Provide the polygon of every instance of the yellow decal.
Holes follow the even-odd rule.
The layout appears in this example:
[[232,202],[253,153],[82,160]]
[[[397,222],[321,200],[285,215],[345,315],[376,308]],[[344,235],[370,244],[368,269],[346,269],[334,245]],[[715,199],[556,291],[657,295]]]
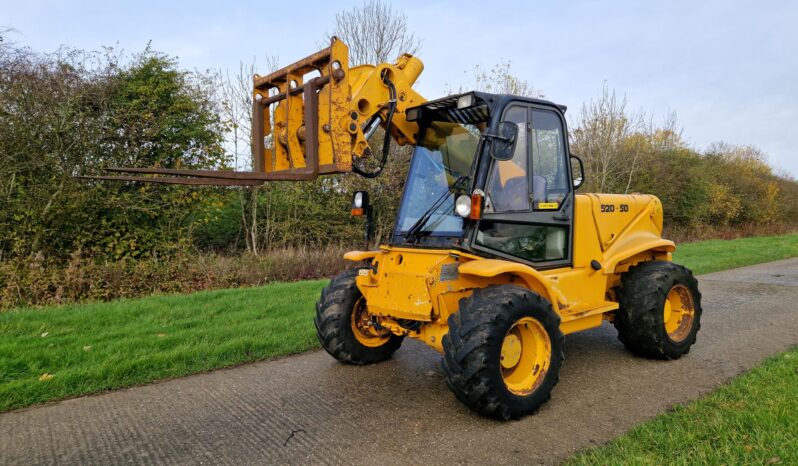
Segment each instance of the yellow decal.
[[559,205],[557,202],[550,202],[546,203],[542,202],[537,204],[538,209],[554,210],[558,209]]

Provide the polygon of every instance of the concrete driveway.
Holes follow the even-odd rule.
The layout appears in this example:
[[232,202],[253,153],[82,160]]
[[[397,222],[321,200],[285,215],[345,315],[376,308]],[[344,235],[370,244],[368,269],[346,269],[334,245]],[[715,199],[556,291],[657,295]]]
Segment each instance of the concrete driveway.
[[472,414],[446,389],[437,353],[416,342],[406,342],[391,361],[368,367],[343,366],[321,351],[99,395],[75,399],[0,415],[0,464],[78,464],[161,463],[262,464],[353,463],[357,464],[442,463],[480,464],[497,463],[556,463],[577,450],[606,441],[675,404],[699,397],[766,357],[798,343],[798,258],[700,276],[704,307],[703,326],[691,354],[675,362],[651,361],[634,357],[617,341],[615,331],[610,325],[566,338],[566,361],[552,398],[537,414],[516,422],[499,423]]

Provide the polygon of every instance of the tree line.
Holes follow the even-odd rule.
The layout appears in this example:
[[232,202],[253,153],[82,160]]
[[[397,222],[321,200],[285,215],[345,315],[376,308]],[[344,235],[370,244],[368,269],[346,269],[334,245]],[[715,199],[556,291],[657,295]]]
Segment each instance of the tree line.
[[[367,189],[375,206],[376,240],[386,241],[391,232],[411,155],[409,148],[392,145],[389,164],[381,177],[370,180],[347,173],[299,183],[269,183],[257,188],[192,187],[80,180],[77,176],[102,174],[103,166],[228,169],[248,169],[250,84],[256,66],[244,64],[234,73],[186,71],[176,59],[149,48],[130,56],[109,47],[96,52],[64,48],[44,54],[14,43],[8,31],[0,31],[0,263],[0,288],[13,282],[19,291],[27,286],[14,278],[33,273],[31,264],[39,264],[46,293],[56,295],[56,274],[46,278],[47,270],[74,268],[74,264],[165,263],[180,257],[181,263],[211,263],[184,259],[210,253],[229,257],[271,255],[277,250],[361,247],[363,221],[349,217],[349,204],[353,190]],[[675,115],[657,120],[649,114],[628,111],[626,99],[605,86],[599,95],[568,113],[572,151],[584,159],[587,178],[583,191],[655,193],[663,202],[668,235],[695,236],[700,232],[788,230],[798,225],[798,182],[768,165],[766,154],[754,147],[716,143],[701,151],[685,143]],[[418,52],[423,44],[408,31],[406,15],[377,0],[338,14],[332,31],[352,47],[353,65],[392,60],[407,48]],[[510,61],[489,68],[475,67],[468,88],[541,97],[542,92],[512,73]],[[227,283],[257,283],[262,268],[250,278],[238,270]],[[269,58],[265,72],[277,67],[276,59]],[[307,255],[298,275],[307,276]],[[124,268],[107,274],[134,273]],[[378,133],[375,147],[382,146]]]

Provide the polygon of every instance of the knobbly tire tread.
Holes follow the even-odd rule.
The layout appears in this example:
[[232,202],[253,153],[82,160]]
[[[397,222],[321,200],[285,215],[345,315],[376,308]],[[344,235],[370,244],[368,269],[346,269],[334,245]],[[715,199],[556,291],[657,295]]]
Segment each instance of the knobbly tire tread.
[[[518,419],[537,410],[551,395],[552,390],[559,380],[559,371],[564,359],[564,336],[560,330],[560,318],[553,310],[550,303],[539,295],[525,288],[512,285],[495,285],[480,289],[476,289],[471,296],[460,300],[458,311],[448,318],[449,332],[442,340],[444,352],[442,367],[446,377],[446,383],[457,399],[477,413],[502,420]],[[523,396],[515,395],[507,389],[501,376],[500,361],[501,344],[509,328],[522,317],[534,317],[542,323],[550,337],[552,352],[549,369],[541,385],[529,395]]]
[[[621,276],[621,286],[617,291],[620,307],[615,313],[614,324],[618,332],[618,338],[630,351],[637,355],[652,359],[670,360],[679,358],[688,352],[696,340],[696,335],[700,327],[701,309],[701,294],[698,289],[698,283],[690,270],[683,266],[666,261],[647,261],[632,267]],[[664,324],[663,310],[664,302],[670,290],[676,284],[684,284],[692,294],[695,310],[693,328],[682,342],[674,342],[668,337]]]
[[378,347],[368,347],[361,344],[355,337],[351,327],[351,314],[356,303],[362,296],[355,282],[359,269],[350,269],[332,279],[329,285],[323,289],[320,299],[316,305],[316,315],[314,322],[318,339],[324,349],[337,360],[344,363],[356,365],[363,365],[377,363],[388,359],[401,345],[403,337],[394,335],[384,344]]

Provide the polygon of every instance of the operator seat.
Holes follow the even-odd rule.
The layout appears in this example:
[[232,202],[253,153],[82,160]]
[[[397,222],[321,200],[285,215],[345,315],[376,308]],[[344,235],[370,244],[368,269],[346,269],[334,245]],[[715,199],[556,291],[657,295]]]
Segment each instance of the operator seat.
[[[529,193],[527,190],[527,180],[525,176],[518,176],[508,180],[503,187],[494,190],[491,199],[494,212],[504,212],[528,210],[530,205],[529,198]],[[540,176],[532,176],[532,198],[536,201],[545,202],[547,194],[547,182],[545,178]]]

